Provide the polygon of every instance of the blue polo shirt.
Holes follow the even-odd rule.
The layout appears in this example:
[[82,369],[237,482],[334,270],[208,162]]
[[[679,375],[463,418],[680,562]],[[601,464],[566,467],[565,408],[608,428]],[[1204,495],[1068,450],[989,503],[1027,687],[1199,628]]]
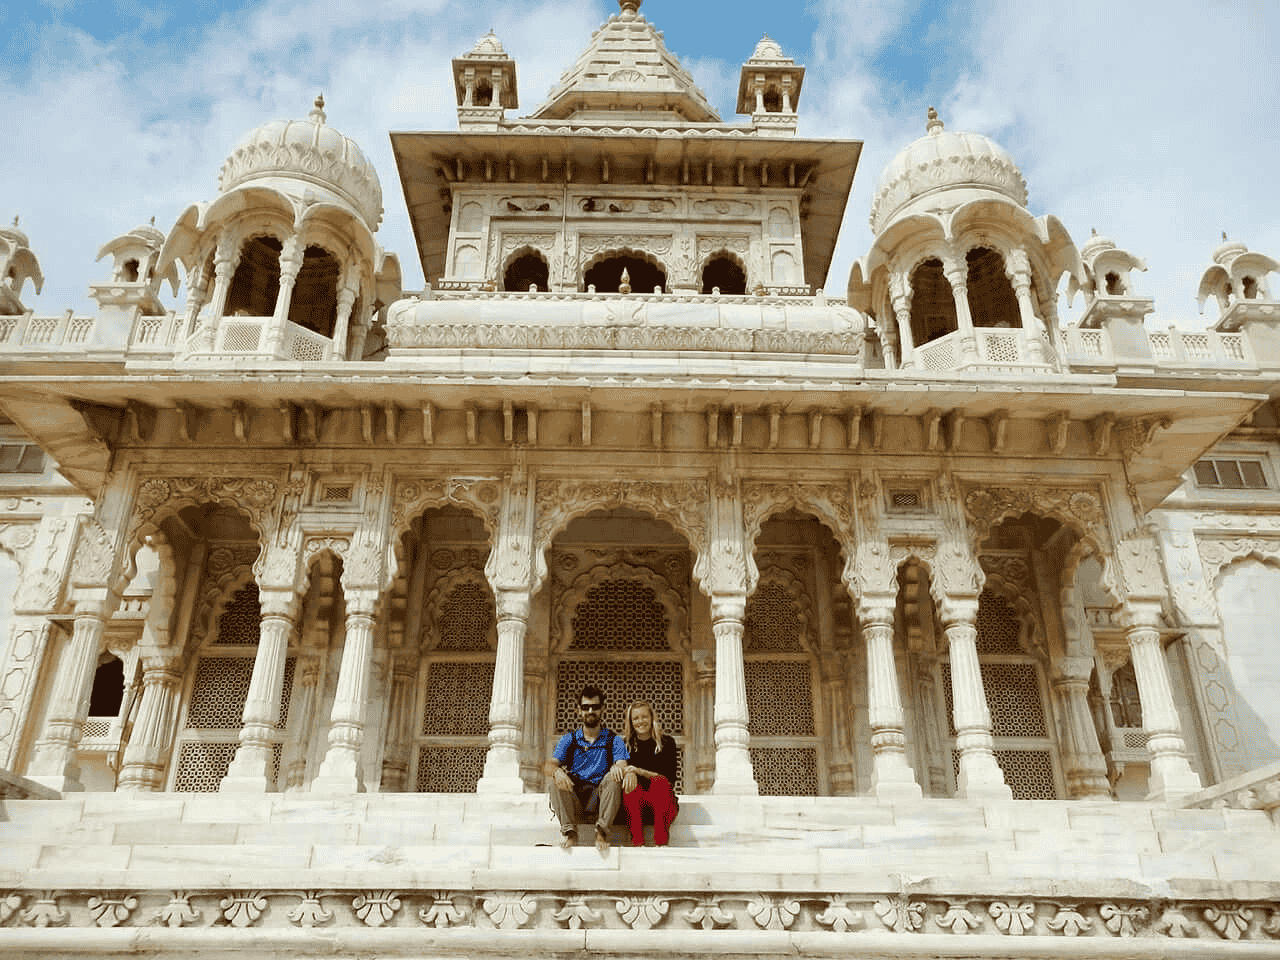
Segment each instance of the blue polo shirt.
[[580,727],[560,737],[553,752],[554,757],[563,767],[568,756],[571,741],[576,741],[572,765],[567,771],[574,779],[599,785],[609,767],[608,744],[610,737],[613,743],[613,761],[628,760],[629,754],[624,740],[615,734],[607,727],[603,727],[593,742],[589,743],[585,740]]

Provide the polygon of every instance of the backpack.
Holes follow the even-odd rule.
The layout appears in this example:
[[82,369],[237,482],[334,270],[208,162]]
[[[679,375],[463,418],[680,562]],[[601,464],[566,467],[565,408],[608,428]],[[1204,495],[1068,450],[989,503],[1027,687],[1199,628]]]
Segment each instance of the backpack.
[[[576,731],[572,731],[565,761],[562,767],[577,784],[579,779],[572,774],[573,763],[577,748],[577,742]],[[601,735],[607,737],[606,743],[607,757],[606,774],[612,767],[614,762],[613,747],[613,740],[615,736],[607,726],[602,729]]]

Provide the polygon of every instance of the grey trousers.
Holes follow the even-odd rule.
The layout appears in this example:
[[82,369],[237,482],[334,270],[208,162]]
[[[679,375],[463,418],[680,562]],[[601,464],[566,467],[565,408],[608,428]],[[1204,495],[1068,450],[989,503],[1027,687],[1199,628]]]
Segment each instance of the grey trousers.
[[607,832],[620,809],[622,793],[620,783],[607,776],[599,785],[588,785],[569,791],[561,790],[552,779],[549,786],[549,798],[551,807],[560,825],[561,834],[575,832],[579,822],[593,822],[600,830]]

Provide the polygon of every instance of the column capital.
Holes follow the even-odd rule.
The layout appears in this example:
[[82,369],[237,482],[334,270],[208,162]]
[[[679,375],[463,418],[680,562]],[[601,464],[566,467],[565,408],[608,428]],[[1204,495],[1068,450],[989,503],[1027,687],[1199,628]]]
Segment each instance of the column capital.
[[711,618],[713,625],[725,621],[733,621],[742,622],[745,617],[745,609],[747,598],[746,592],[729,594],[719,593],[711,595]]
[[1120,619],[1131,639],[1134,632],[1141,631],[1158,631],[1162,617],[1163,606],[1159,601],[1128,599],[1121,604]]
[[1053,665],[1053,683],[1083,683],[1087,685],[1095,665],[1094,659],[1090,657],[1074,656],[1068,656],[1055,661]]
[[496,613],[498,621],[511,620],[527,621],[530,613],[531,601],[530,592],[526,589],[500,589],[495,591]]
[[945,628],[955,625],[964,625],[971,626],[975,624],[977,615],[979,601],[977,596],[956,596],[947,594],[938,601],[938,610],[939,616]]
[[298,600],[297,594],[293,587],[264,586],[260,584],[259,593],[259,599],[262,618],[275,618],[287,620],[291,623],[296,619]]
[[863,628],[875,625],[893,626],[895,620],[897,597],[894,593],[863,593],[858,596],[856,603],[856,610],[858,619]]

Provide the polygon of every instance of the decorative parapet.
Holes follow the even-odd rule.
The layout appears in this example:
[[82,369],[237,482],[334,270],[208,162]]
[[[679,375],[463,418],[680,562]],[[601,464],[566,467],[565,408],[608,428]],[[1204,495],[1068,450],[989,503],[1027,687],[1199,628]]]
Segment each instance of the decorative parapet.
[[[1172,327],[1166,331],[1145,331],[1150,354],[1145,363],[1157,370],[1210,372],[1228,370],[1251,374],[1280,366],[1280,358],[1258,358],[1244,334],[1210,331],[1182,331]],[[1116,349],[1109,331],[1104,328],[1088,329],[1076,326],[1062,330],[1068,364],[1076,371],[1092,371],[1100,369],[1114,369],[1131,361],[1131,357],[1121,356]]]
[[0,351],[40,352],[57,349],[80,349],[88,345],[92,338],[96,327],[95,318],[88,316],[76,316],[69,310],[59,316],[35,316],[30,313],[20,315],[0,316]]
[[[43,785],[19,776],[4,768],[0,768],[0,800],[56,800],[61,798],[61,794],[57,791]],[[0,908],[1,915],[4,909]]]
[[[1269,900],[1130,899],[1083,895],[1050,897],[1019,893],[1002,897],[907,892],[769,891],[546,890],[297,888],[192,890],[16,890],[0,901],[0,946],[8,956],[46,951],[68,942],[53,927],[99,931],[96,941],[76,939],[77,946],[117,944],[112,928],[129,928],[128,947],[154,955],[233,946],[233,931],[254,928],[254,945],[299,946],[296,934],[323,928],[327,952],[405,956],[493,949],[518,950],[523,937],[537,952],[650,953],[658,936],[665,956],[699,956],[705,953],[804,954],[897,952],[914,943],[907,956],[955,955],[951,940],[960,935],[977,956],[1063,956],[1060,940],[1127,941],[1122,954],[1107,948],[1105,956],[1168,957],[1170,939],[1197,938],[1202,956],[1216,955],[1215,944],[1240,943],[1272,955],[1280,930],[1280,908]],[[1086,955],[1094,952],[1082,942],[1075,948]],[[206,929],[212,939],[193,934]]]
[[1280,826],[1280,762],[1276,762],[1230,779],[1185,797],[1179,802],[1179,806],[1186,808],[1221,808],[1265,811],[1275,825]]

